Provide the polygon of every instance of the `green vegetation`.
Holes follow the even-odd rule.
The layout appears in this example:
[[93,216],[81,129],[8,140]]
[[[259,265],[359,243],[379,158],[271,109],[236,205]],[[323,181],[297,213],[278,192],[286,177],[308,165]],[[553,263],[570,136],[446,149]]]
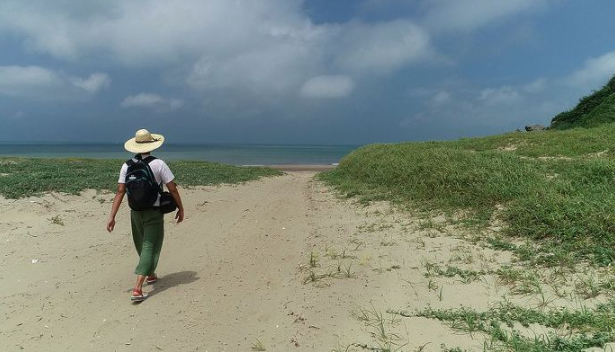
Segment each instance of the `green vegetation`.
[[56,225],[64,226],[65,225],[63,220],[62,219],[59,215],[57,215],[51,218],[50,219],[51,223],[55,224]]
[[203,186],[223,184],[236,184],[258,179],[263,177],[283,175],[281,171],[263,167],[241,167],[217,163],[196,161],[178,161],[167,163],[177,177],[177,183],[183,186]]
[[344,158],[337,169],[319,176],[347,196],[357,196],[362,201],[389,200],[427,212],[439,211],[470,224],[487,225],[495,215],[505,221],[504,236],[524,237],[533,240],[532,245],[520,246],[515,250],[519,256],[540,264],[555,265],[587,258],[600,265],[607,265],[615,260],[615,156],[613,147],[615,132],[615,124],[607,124],[595,128],[527,133],[510,133],[499,136],[443,142],[406,143],[392,145],[378,144],[360,148]]
[[[504,302],[486,312],[478,312],[472,309],[464,308],[445,310],[436,310],[429,308],[414,314],[390,311],[403,316],[418,316],[440,320],[449,324],[452,328],[469,333],[474,333],[478,332],[486,334],[491,340],[484,346],[489,350],[526,351],[579,351],[593,347],[603,347],[607,343],[615,339],[615,299],[607,303],[598,305],[595,309],[586,308],[575,311],[563,309],[544,312],[518,306],[508,302]],[[516,330],[516,323],[528,329],[531,324],[538,324],[562,332],[565,337],[552,333],[546,336],[527,336]]]
[[426,270],[425,277],[439,276],[451,278],[459,277],[460,281],[463,283],[468,283],[479,280],[482,276],[488,274],[483,271],[479,271],[463,269],[455,266],[446,265],[446,269],[443,269],[437,264],[429,262],[425,262],[424,266]]
[[259,339],[256,339],[256,342],[253,343],[251,349],[254,351],[266,351],[266,349],[262,343]]
[[397,314],[389,313],[389,316],[386,316],[372,305],[372,309],[367,309],[359,308],[355,311],[352,314],[354,318],[364,323],[366,328],[377,343],[378,347],[374,347],[362,344],[355,343],[350,345],[351,346],[358,347],[365,350],[388,352],[401,351],[403,347],[408,343],[398,334],[391,332],[392,328],[399,324],[401,320]]
[[328,249],[326,256],[337,260],[336,264],[328,267],[322,270],[315,269],[321,266],[319,260],[320,256],[312,250],[310,253],[309,261],[307,265],[300,265],[300,269],[303,271],[307,271],[307,276],[303,279],[303,284],[312,283],[316,285],[326,285],[329,283],[321,281],[331,278],[352,278],[355,276],[352,270],[352,262],[345,264],[344,259],[355,258],[354,256],[346,254],[345,249],[341,254],[334,250]]
[[[89,189],[115,191],[120,168],[123,162],[122,160],[83,159],[77,158],[55,159],[23,158],[1,157],[0,162],[0,194],[8,198],[17,198],[38,195],[44,192],[52,191],[76,194],[85,189]],[[267,176],[278,175],[282,172],[266,168],[242,167],[206,162],[179,161],[168,163],[177,178],[176,182],[182,186],[198,186],[241,183]]]
[[581,99],[578,105],[573,109],[569,111],[563,112],[554,117],[552,121],[551,128],[556,129],[566,129],[578,127],[594,127],[606,123],[615,122],[615,75],[603,88]]

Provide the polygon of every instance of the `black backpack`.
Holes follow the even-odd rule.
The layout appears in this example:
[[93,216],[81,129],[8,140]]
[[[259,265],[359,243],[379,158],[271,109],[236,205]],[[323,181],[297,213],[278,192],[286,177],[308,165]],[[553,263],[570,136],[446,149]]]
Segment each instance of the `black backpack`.
[[139,211],[152,208],[157,199],[161,189],[160,185],[156,181],[155,177],[149,165],[151,161],[156,160],[154,156],[149,156],[144,159],[141,158],[141,155],[138,155],[126,162],[128,166],[125,181],[129,205],[132,210]]

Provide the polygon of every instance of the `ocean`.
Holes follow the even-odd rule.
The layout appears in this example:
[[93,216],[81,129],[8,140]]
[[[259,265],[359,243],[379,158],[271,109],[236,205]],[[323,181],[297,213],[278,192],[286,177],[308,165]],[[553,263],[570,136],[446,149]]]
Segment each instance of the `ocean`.
[[[192,144],[187,145],[167,143],[152,154],[167,161],[178,160],[191,160],[208,161],[236,165],[279,165],[284,164],[307,165],[328,165],[338,163],[342,157],[360,146],[346,145],[285,145],[229,144],[206,144],[200,145]],[[66,157],[117,159],[128,159],[133,155],[123,149],[123,144],[65,143],[14,143],[0,142],[0,156],[41,157],[47,158]]]

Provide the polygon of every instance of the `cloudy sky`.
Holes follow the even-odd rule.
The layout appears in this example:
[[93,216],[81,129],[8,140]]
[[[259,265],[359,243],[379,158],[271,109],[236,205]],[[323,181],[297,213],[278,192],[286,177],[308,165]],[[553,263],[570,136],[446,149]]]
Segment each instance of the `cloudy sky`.
[[547,124],[556,113],[571,108],[581,97],[602,86],[615,72],[615,0],[173,0],[0,0],[0,141],[70,141],[119,142],[128,139],[140,127],[164,134],[171,143],[296,143],[341,144],[452,139],[511,131],[531,123]]

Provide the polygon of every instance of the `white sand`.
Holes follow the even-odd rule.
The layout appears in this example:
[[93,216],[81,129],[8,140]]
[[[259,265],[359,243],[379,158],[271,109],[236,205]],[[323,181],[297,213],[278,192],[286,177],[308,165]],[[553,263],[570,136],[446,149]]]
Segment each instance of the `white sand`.
[[[0,201],[0,300],[0,351],[55,351],[250,351],[258,340],[269,351],[328,351],[355,343],[377,346],[379,342],[374,330],[352,315],[362,309],[385,314],[387,309],[413,310],[428,307],[458,307],[462,304],[485,309],[507,292],[490,278],[468,284],[444,277],[433,280],[424,276],[426,262],[458,264],[478,270],[508,262],[510,255],[470,245],[467,241],[418,228],[418,220],[382,204],[366,207],[337,199],[327,188],[312,180],[313,172],[294,172],[286,175],[234,186],[181,189],[186,209],[186,221],[178,225],[167,215],[166,236],[158,271],[160,282],[144,288],[151,298],[140,304],[132,304],[129,299],[137,257],[131,241],[128,208],[124,201],[118,216],[116,229],[111,235],[104,230],[113,195],[88,191],[79,196],[50,194],[40,198]],[[420,318],[403,318],[387,324],[387,331],[404,350],[413,351],[426,344],[424,351],[440,351],[440,345],[482,351],[482,339],[456,333],[437,321]],[[317,280],[310,283],[311,271]],[[351,347],[347,351],[359,351],[363,349]]]

